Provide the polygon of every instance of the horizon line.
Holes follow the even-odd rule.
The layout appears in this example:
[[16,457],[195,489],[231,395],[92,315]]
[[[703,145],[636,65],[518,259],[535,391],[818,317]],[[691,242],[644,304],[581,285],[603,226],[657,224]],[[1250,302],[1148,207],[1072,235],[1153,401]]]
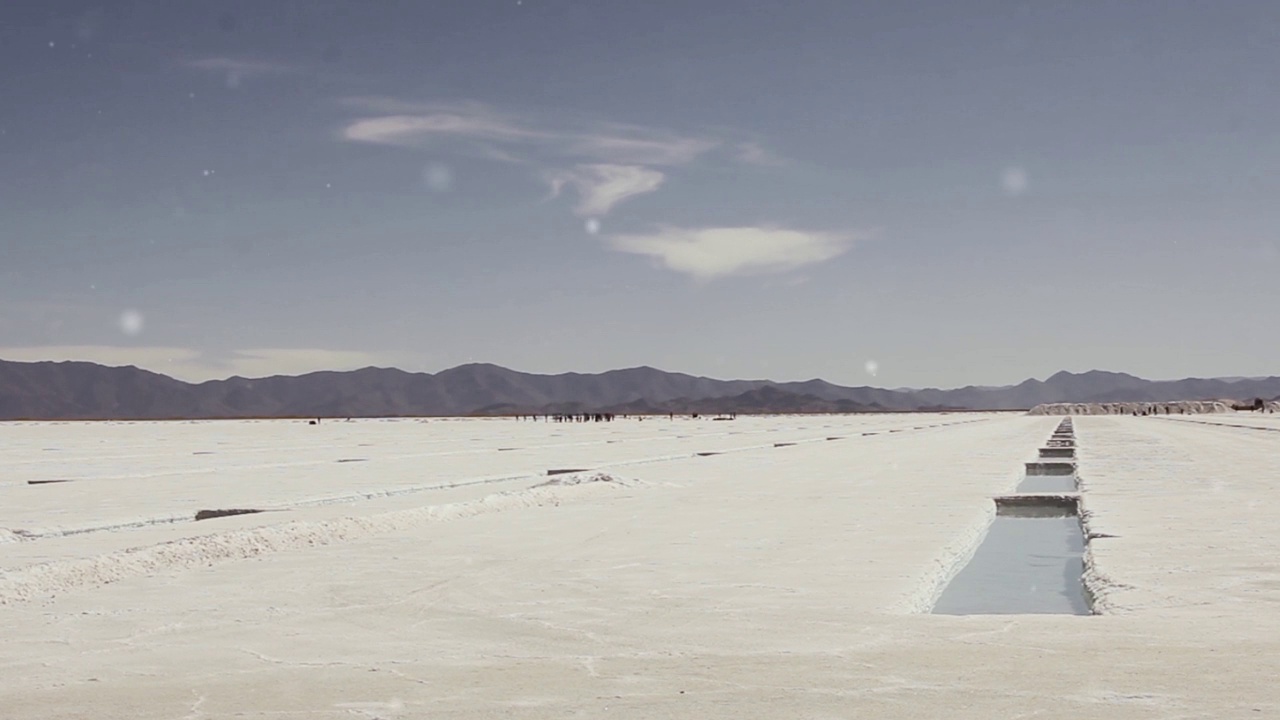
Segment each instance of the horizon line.
[[300,378],[323,373],[346,374],[371,370],[400,372],[406,374],[434,377],[443,373],[469,367],[490,367],[524,375],[543,377],[559,377],[568,375],[595,376],[637,370],[650,370],[671,375],[678,375],[721,382],[749,382],[779,385],[824,382],[837,387],[850,388],[868,388],[887,392],[904,393],[931,391],[952,391],[970,389],[1008,389],[1029,381],[1045,382],[1061,374],[1079,376],[1094,373],[1125,375],[1146,382],[1177,382],[1199,380],[1233,383],[1242,381],[1271,379],[1279,376],[1246,376],[1184,377],[1171,379],[1155,380],[1124,372],[1094,368],[1079,373],[1061,369],[1042,379],[1032,376],[1017,382],[1001,385],[981,385],[971,384],[953,387],[902,387],[890,388],[871,385],[842,385],[817,377],[800,380],[775,380],[767,378],[721,378],[678,371],[667,370],[649,365],[640,365],[595,372],[567,371],[555,373],[543,373],[518,370],[494,363],[479,361],[458,364],[433,372],[408,370],[392,365],[370,365],[346,370],[323,369],[294,374],[280,373],[256,376],[230,375],[226,377],[195,381],[181,379],[160,371],[134,364],[115,365],[80,359],[46,360],[10,360],[0,356],[0,362],[24,365],[51,364],[81,364],[112,369],[133,369],[158,375],[191,386],[236,380],[252,381],[279,378]]

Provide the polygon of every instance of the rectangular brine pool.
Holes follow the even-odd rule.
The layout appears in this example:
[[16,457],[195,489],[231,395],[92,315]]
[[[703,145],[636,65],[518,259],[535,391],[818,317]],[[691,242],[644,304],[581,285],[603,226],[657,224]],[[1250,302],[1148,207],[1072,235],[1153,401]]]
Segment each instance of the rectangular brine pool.
[[1043,460],[1039,461],[1026,463],[1025,468],[1026,475],[1074,475],[1076,471],[1076,467],[1074,462],[1069,460]]
[[932,610],[934,614],[961,615],[984,614],[1054,614],[1091,615],[1092,611],[1083,582],[1085,538],[1078,516],[1077,501],[1072,495],[996,498],[997,514],[975,555],[947,586]]
[[1075,474],[1065,475],[1035,475],[1029,474],[1024,477],[1017,487],[1016,492],[1020,494],[1025,493],[1035,494],[1040,493],[1074,493],[1079,490],[1078,478]]

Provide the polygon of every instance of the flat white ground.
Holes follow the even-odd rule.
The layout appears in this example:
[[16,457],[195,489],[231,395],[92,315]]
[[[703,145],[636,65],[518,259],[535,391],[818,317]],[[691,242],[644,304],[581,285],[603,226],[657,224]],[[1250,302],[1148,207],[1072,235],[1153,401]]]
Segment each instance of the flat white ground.
[[[1260,429],[1280,425],[1248,414],[1190,418],[1077,417],[1075,426],[1100,616],[937,616],[922,614],[979,541],[992,515],[990,496],[1011,492],[1060,417],[959,414],[619,421],[609,424],[550,424],[495,420],[390,421],[0,424],[0,716],[20,718],[600,718],[862,718],[1266,718],[1280,716],[1280,492],[1280,433]],[[251,507],[272,511],[192,523],[196,510]],[[558,467],[608,472],[607,482],[590,472],[547,478]]]

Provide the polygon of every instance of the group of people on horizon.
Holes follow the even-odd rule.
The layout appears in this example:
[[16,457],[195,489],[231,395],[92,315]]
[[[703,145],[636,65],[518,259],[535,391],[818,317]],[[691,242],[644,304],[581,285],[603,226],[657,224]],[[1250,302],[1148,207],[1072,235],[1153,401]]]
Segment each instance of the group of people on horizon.
[[[575,413],[573,414],[537,414],[527,415],[521,414],[514,416],[519,421],[540,421],[561,423],[566,422],[613,422],[618,416],[613,413]],[[716,417],[715,420],[736,420],[736,413]],[[697,413],[693,413],[688,416],[695,420],[701,416]],[[675,420],[676,413],[668,413],[669,420]],[[640,414],[636,419],[641,421],[647,418]],[[630,415],[623,414],[621,419],[631,419]]]

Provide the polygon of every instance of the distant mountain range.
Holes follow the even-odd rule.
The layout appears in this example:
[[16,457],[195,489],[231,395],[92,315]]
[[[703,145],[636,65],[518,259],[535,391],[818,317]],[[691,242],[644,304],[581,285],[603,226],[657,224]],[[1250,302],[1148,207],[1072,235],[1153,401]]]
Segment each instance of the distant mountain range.
[[1094,371],[1078,374],[1060,372],[1044,381],[1029,379],[1015,386],[900,390],[839,386],[819,379],[781,383],[764,380],[720,380],[642,367],[591,374],[540,375],[524,373],[489,364],[468,364],[433,374],[379,368],[250,379],[239,377],[193,384],[134,367],[109,367],[87,362],[0,362],[0,419],[149,419],[182,418],[439,416],[610,412],[622,414],[663,413],[730,413],[857,412],[958,409],[981,410],[1026,409],[1042,403],[1272,398],[1280,395],[1280,377],[1151,381],[1121,373]]

